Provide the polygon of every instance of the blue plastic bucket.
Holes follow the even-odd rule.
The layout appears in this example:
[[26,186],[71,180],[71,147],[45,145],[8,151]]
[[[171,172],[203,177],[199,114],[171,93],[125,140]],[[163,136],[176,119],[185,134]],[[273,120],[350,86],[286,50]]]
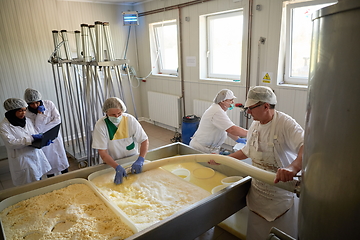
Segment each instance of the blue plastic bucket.
[[182,143],[189,145],[192,135],[193,136],[197,129],[199,125],[200,119],[201,118],[194,115],[189,115],[184,117],[183,116],[182,129]]

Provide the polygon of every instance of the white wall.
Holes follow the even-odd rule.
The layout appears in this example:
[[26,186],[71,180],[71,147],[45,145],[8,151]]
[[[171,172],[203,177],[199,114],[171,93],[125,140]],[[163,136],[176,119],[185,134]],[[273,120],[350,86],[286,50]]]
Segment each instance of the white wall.
[[[37,89],[43,94],[43,98],[53,100],[56,104],[56,96],[51,67],[47,61],[53,50],[52,30],[60,30],[64,29],[70,31],[79,30],[82,23],[92,24],[96,21],[109,21],[113,38],[116,58],[123,58],[126,40],[129,28],[122,26],[121,12],[133,9],[140,13],[152,10],[187,2],[187,0],[156,0],[131,6],[50,0],[0,0],[0,100],[1,104],[9,97],[23,97],[24,90],[28,87]],[[262,79],[262,72],[272,73],[272,81],[270,85],[275,91],[278,97],[277,109],[292,115],[304,128],[307,92],[307,88],[289,87],[280,86],[276,83],[279,58],[280,28],[283,0],[255,0],[253,8],[253,22],[251,46],[250,76],[251,86],[255,85],[258,76]],[[199,60],[199,15],[239,8],[243,8],[247,17],[249,10],[249,0],[241,0],[237,2],[230,0],[213,0],[199,4],[181,8],[182,50],[183,63],[182,76],[184,80],[185,114],[193,114],[193,99],[211,101],[215,95],[220,89],[227,88],[232,89],[238,98],[237,102],[245,102],[246,89],[244,83],[235,83],[231,82],[223,83],[200,80],[199,75],[199,61],[197,67],[186,67],[186,56],[195,56]],[[132,27],[127,57],[140,78],[148,75],[151,70],[148,24],[179,17],[178,9],[140,17],[140,26]],[[151,76],[144,82],[140,82],[140,87],[134,90],[135,99],[138,116],[148,118],[149,114],[147,100],[147,91],[154,91],[178,95],[182,94],[180,77],[160,77]],[[124,87],[129,113],[134,113],[127,81]],[[259,37],[266,37],[265,45],[258,45]],[[4,116],[5,110],[0,106],[0,115]],[[254,10],[256,5],[261,5],[261,11]],[[189,17],[190,21],[185,21],[185,17]],[[133,80],[133,86],[138,83]]]
[[[80,29],[80,24],[92,24],[96,21],[109,22],[114,44],[115,58],[124,58],[124,50],[129,28],[123,26],[122,19],[122,11],[127,11],[131,7],[127,6],[104,4],[99,4],[83,2],[73,2],[53,0],[0,0],[0,99],[1,105],[0,110],[1,121],[5,113],[2,104],[7,98],[13,97],[22,98],[25,89],[29,87],[39,90],[42,93],[43,99],[49,99],[57,104],[54,81],[53,78],[52,67],[48,60],[51,54],[54,50],[52,30],[67,30],[69,38],[74,38],[74,34],[68,32]],[[133,108],[131,101],[127,79],[125,77],[124,89],[128,106],[129,112],[133,114]],[[130,38],[129,49],[127,53],[127,58],[132,62],[136,62],[134,42]],[[134,89],[136,105],[141,113],[140,95],[138,89]],[[131,38],[134,38],[135,31],[131,30]],[[71,51],[76,52],[75,46],[71,46]]]
[[[250,86],[254,86],[258,81],[262,85],[266,85],[261,82],[264,72],[269,72],[272,77],[271,84],[266,84],[274,89],[278,99],[277,109],[287,113],[293,117],[304,127],[305,123],[305,116],[307,93],[307,88],[302,88],[291,86],[279,86],[277,83],[277,74],[279,58],[280,32],[283,0],[255,0],[253,6],[253,14],[252,18],[253,24],[251,37]],[[183,47],[181,53],[183,56],[183,67],[182,72],[185,85],[185,103],[186,115],[193,114],[193,99],[198,99],[211,101],[215,95],[220,89],[227,88],[232,89],[238,98],[237,102],[244,103],[246,94],[245,84],[231,82],[221,83],[213,81],[208,81],[200,80],[199,75],[199,16],[211,13],[239,8],[244,8],[244,13],[247,17],[249,10],[249,0],[244,0],[236,2],[232,0],[214,0],[194,5],[181,8],[181,22]],[[136,27],[139,62],[139,76],[146,76],[151,70],[149,38],[148,27],[149,23],[171,19],[176,19],[180,16],[178,9],[149,15],[140,17],[140,25]],[[156,76],[150,76],[146,82],[141,82],[143,113],[144,118],[149,116],[146,106],[146,91],[153,91],[181,95],[181,83],[180,78],[175,78]],[[188,2],[179,0],[157,0],[134,6],[140,13]],[[186,56],[195,56],[197,60],[197,67],[186,67]],[[266,38],[265,44],[258,44],[260,37]],[[261,11],[255,9],[256,5],[261,5]],[[185,21],[185,17],[189,17],[191,21]],[[246,81],[243,76],[242,81]]]

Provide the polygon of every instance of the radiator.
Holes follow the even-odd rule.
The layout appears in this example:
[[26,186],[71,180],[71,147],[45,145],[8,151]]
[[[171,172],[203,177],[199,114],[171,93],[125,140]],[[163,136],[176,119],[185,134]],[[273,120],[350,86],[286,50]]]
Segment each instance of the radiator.
[[173,95],[154,92],[148,91],[148,100],[149,114],[150,120],[157,122],[176,128],[180,128],[180,96]]
[[[193,111],[196,116],[200,116],[201,117],[205,111],[212,103],[212,102],[194,99],[193,104]],[[238,126],[240,126],[240,110],[237,108],[233,108],[235,109],[229,110],[228,109],[227,113],[232,122]],[[231,146],[233,146],[237,143],[234,140],[228,137],[227,138],[224,144],[227,144]]]

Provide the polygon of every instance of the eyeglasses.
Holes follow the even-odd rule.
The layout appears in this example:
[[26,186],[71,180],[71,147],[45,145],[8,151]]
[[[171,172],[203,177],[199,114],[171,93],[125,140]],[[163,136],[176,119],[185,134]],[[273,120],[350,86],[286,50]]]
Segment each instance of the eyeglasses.
[[266,103],[261,103],[261,104],[251,107],[244,108],[244,116],[248,119],[252,118],[251,117],[251,115],[247,113],[247,110],[250,110],[251,111],[256,108],[263,105],[264,104]]
[[248,110],[252,110],[258,107],[263,105],[265,103],[261,103],[261,104],[251,107],[245,108],[246,112]]

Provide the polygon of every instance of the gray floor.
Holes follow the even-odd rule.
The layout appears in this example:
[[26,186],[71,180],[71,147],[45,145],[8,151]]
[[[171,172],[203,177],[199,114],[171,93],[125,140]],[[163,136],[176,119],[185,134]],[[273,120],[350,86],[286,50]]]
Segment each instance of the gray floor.
[[[163,146],[172,143],[171,139],[174,138],[174,132],[160,127],[150,123],[142,121],[144,122],[140,122],[142,125],[149,138],[149,150]],[[8,163],[6,157],[6,153],[4,148],[0,148],[0,157],[2,157],[0,163],[0,190],[1,190],[13,187],[9,170]],[[238,238],[228,232],[217,226],[215,226],[203,234],[196,238],[196,240],[240,240]],[[78,169],[78,163],[76,160],[69,157],[69,162],[70,164],[69,171],[72,171]]]

